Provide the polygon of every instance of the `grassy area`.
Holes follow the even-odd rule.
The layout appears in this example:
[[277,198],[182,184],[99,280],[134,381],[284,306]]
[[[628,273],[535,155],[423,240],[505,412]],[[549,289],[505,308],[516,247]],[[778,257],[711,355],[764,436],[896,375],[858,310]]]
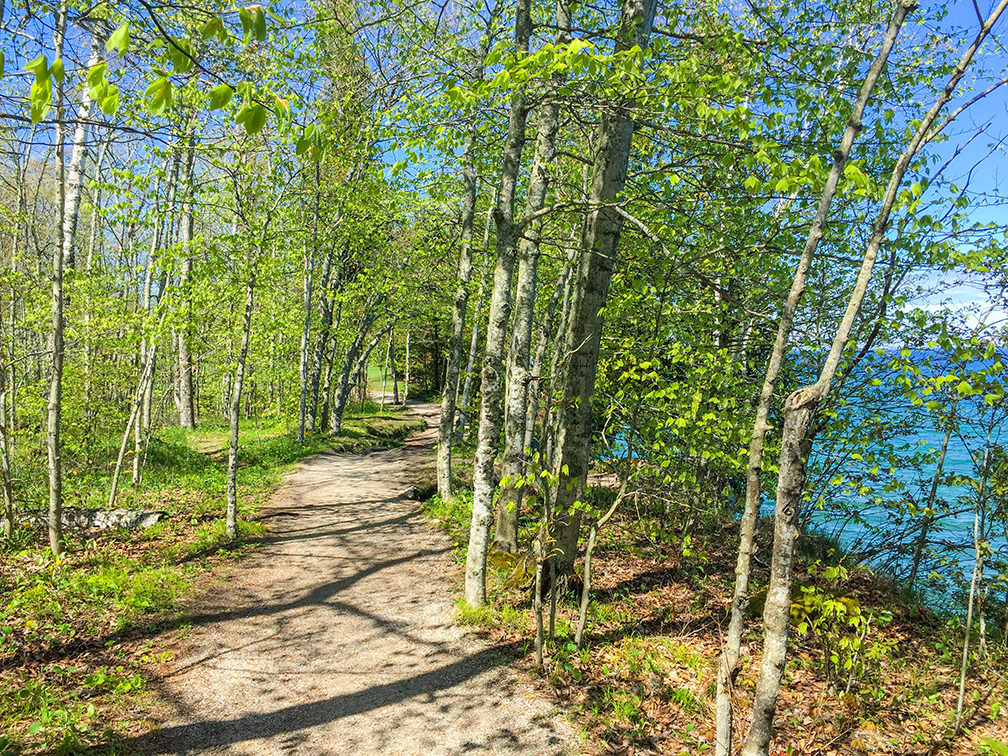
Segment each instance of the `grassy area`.
[[[573,644],[578,609],[571,598],[559,601],[555,637],[546,644],[542,691],[568,712],[589,739],[591,750],[609,754],[713,752],[716,670],[733,582],[736,523],[729,518],[697,524],[684,515],[650,512],[642,500],[640,506],[626,506],[603,532],[593,560],[593,591],[582,649]],[[776,717],[776,738],[770,753],[928,753],[998,753],[994,740],[1008,740],[1008,689],[1003,671],[1008,667],[1008,645],[989,621],[987,649],[981,654],[973,638],[962,736],[953,734],[963,633],[959,616],[936,614],[908,600],[893,584],[864,570],[844,566],[839,554],[813,536],[797,559],[791,648]],[[517,663],[532,672],[534,627],[530,605],[531,558],[491,553],[489,560],[490,605],[476,610],[459,603],[458,620],[482,630],[498,643],[519,649]],[[758,677],[761,636],[759,598],[767,583],[772,524],[762,522],[753,583],[753,604],[733,701],[744,723]],[[435,498],[426,504],[427,514],[461,542],[456,551],[463,560],[472,498],[463,495],[450,504]]]
[[[46,534],[27,526],[19,527],[12,539],[0,545],[0,586],[4,595],[0,616],[0,753],[120,753],[115,743],[123,735],[145,729],[143,710],[150,702],[145,680],[146,666],[166,661],[163,631],[185,625],[184,604],[195,588],[262,539],[267,529],[255,520],[256,512],[297,460],[325,450],[358,451],[397,444],[424,424],[412,414],[397,409],[378,414],[376,405],[348,412],[340,436],[329,439],[312,438],[302,447],[285,425],[272,422],[243,422],[239,458],[239,538],[227,540],[222,521],[226,488],[227,426],[210,422],[194,432],[165,427],[151,442],[139,488],[130,488],[128,472],[117,506],[164,510],[168,516],[149,530],[69,532],[67,556],[57,561],[43,545]],[[74,475],[68,487],[68,505],[104,504],[108,488],[108,476],[90,473]]]

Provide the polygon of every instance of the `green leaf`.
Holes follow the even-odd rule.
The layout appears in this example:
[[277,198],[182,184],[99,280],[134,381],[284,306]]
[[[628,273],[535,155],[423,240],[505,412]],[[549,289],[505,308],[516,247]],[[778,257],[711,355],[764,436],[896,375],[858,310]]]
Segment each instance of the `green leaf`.
[[100,86],[105,78],[107,72],[108,66],[107,62],[101,62],[92,67],[87,74],[87,82],[90,88],[94,89]]
[[107,95],[100,101],[101,110],[109,117],[114,117],[118,111],[119,103],[119,88],[113,85],[109,87]]
[[2,50],[0,50],[0,76],[3,76],[4,72],[5,64],[5,56]]
[[254,135],[259,133],[265,125],[266,119],[266,110],[262,105],[256,102],[252,102],[244,106],[235,119],[239,124],[243,125],[248,135]]
[[243,31],[243,39],[247,42],[254,29],[254,22],[252,14],[248,8],[240,8],[238,9]]
[[194,62],[189,44],[184,41],[179,41],[174,44],[169,45],[169,54],[175,71],[179,73],[188,73],[194,66]]
[[208,96],[209,102],[209,106],[211,110],[216,110],[224,108],[231,101],[233,94],[233,90],[231,86],[227,84],[221,84],[210,91]]
[[37,81],[31,85],[30,94],[30,102],[31,118],[33,125],[42,121],[49,112],[52,92],[51,83],[51,79],[47,77],[43,80]]
[[972,387],[968,381],[964,380],[958,384],[956,389],[960,396],[965,396],[971,393]]
[[222,33],[226,38],[227,32],[222,20],[218,17],[213,17],[204,25],[201,31],[201,37],[203,41],[207,41],[211,38],[215,36],[221,37]]
[[65,75],[64,65],[61,58],[57,58],[50,67],[49,74],[59,83],[63,82]]
[[173,102],[173,97],[172,84],[167,78],[159,77],[146,90],[144,95],[147,102],[148,110],[154,115],[163,115]]
[[285,99],[274,94],[274,112],[276,115],[279,122],[284,123],[290,119],[291,115],[290,103]]
[[129,51],[130,39],[129,26],[128,22],[124,22],[110,37],[106,44],[106,50],[110,52],[115,49],[122,57]]
[[265,41],[266,35],[266,24],[264,11],[260,5],[252,6],[255,37],[259,41]]
[[34,74],[37,82],[49,80],[49,66],[47,58],[43,53],[24,66],[26,70]]
[[27,730],[27,734],[32,735],[39,731],[43,727],[43,723],[39,722],[34,722]]

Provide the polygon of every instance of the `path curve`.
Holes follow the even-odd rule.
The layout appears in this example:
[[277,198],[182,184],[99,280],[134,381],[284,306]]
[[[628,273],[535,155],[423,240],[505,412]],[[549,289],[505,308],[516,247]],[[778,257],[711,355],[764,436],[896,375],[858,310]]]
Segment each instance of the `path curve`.
[[326,453],[303,462],[287,479],[263,513],[271,531],[266,544],[236,568],[227,581],[203,596],[158,687],[172,707],[162,727],[135,745],[150,754],[474,754],[568,754],[580,751],[576,734],[507,665],[500,652],[453,625],[451,540],[425,523],[415,502],[403,498],[411,484],[411,471],[428,460],[435,440],[438,406],[419,403],[413,407],[427,421],[427,428],[398,449],[364,455]]

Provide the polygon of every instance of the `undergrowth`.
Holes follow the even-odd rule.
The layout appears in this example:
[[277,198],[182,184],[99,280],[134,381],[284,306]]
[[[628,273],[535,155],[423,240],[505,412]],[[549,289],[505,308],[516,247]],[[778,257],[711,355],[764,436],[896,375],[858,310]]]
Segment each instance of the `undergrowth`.
[[[294,463],[314,453],[333,450],[358,452],[397,444],[424,423],[398,407],[371,413],[354,408],[347,413],[342,434],[334,438],[311,437],[301,446],[287,427],[265,421],[244,424],[239,445],[239,530],[237,540],[227,539],[222,518],[226,489],[227,425],[211,420],[194,432],[165,427],[151,440],[139,487],[130,487],[128,471],[116,505],[163,511],[166,516],[151,529],[68,532],[65,558],[56,561],[44,546],[45,532],[23,521],[11,538],[0,543],[0,670],[0,754],[79,753],[110,755],[122,752],[121,737],[148,726],[134,713],[146,703],[146,666],[167,661],[162,632],[185,625],[182,605],[208,573],[245,552],[266,535],[266,527],[254,519],[256,512]],[[101,506],[107,498],[108,474],[92,470],[68,475],[66,506]],[[27,482],[20,487],[21,501],[32,491]]]

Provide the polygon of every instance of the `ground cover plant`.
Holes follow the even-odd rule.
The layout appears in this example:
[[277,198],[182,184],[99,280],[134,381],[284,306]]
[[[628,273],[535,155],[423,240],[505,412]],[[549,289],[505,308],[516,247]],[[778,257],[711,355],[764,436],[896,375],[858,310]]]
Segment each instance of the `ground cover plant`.
[[[507,648],[519,648],[517,661],[541,681],[541,687],[586,735],[591,752],[625,754],[714,752],[715,678],[734,576],[734,558],[723,547],[738,528],[731,516],[686,528],[640,506],[623,509],[603,534],[593,556],[593,590],[582,647],[574,645],[579,597],[564,597],[558,604],[554,638],[545,644],[543,671],[534,669],[534,629],[528,572],[520,569],[521,560],[491,553],[493,599],[478,610],[460,602],[458,618]],[[954,612],[934,612],[891,582],[860,567],[849,566],[834,543],[811,533],[800,557],[792,606],[792,665],[785,676],[772,754],[878,754],[995,753],[1008,734],[1008,681],[1003,673],[1008,656],[1003,630],[990,628],[985,649],[971,656],[964,731],[957,735],[954,728],[963,636],[962,616]],[[744,660],[733,690],[733,703],[742,710],[751,703],[759,666],[759,621],[766,595],[769,520],[761,523],[750,611],[751,628],[744,640]],[[463,496],[449,508],[435,500],[427,511],[453,533],[463,533],[469,522]]]
[[[150,710],[159,704],[145,682],[151,666],[167,661],[166,632],[186,628],[185,606],[199,586],[237,567],[237,560],[268,533],[255,515],[294,463],[313,453],[337,451],[358,454],[374,447],[396,445],[421,425],[415,416],[397,407],[381,412],[376,404],[350,410],[340,435],[298,444],[289,428],[274,422],[253,423],[243,434],[239,464],[240,516],[236,540],[227,536],[222,518],[227,478],[227,429],[207,421],[196,432],[167,427],[151,440],[143,483],[137,490],[125,489],[119,504],[163,511],[166,516],[152,528],[70,531],[65,554],[57,560],[41,543],[39,528],[21,524],[0,553],[0,579],[3,585],[3,602],[0,606],[0,718],[4,735],[0,753],[119,753],[119,739],[148,727]],[[109,478],[96,475],[76,484],[80,501],[101,500]]]

